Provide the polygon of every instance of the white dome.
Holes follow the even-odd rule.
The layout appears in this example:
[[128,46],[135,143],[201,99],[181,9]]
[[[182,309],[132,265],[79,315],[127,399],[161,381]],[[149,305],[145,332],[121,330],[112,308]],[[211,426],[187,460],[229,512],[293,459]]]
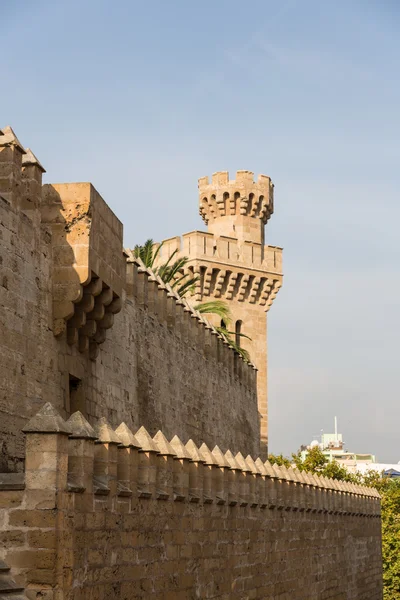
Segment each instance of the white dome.
[[314,448],[318,446],[319,446],[319,442],[317,440],[313,440],[310,445],[310,448]]

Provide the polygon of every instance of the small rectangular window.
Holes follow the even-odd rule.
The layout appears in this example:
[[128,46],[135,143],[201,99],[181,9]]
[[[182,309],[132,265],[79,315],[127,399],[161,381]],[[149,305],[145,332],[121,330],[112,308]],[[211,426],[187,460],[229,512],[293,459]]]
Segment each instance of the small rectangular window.
[[71,414],[79,410],[86,417],[86,411],[85,398],[82,380],[70,374],[69,377],[69,400],[70,412]]

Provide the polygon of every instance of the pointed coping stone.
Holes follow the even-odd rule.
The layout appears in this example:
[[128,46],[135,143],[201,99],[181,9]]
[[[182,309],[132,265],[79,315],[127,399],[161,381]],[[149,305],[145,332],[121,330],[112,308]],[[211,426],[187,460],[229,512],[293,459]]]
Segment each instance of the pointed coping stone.
[[293,467],[288,467],[290,468],[286,468],[286,479],[289,481],[293,482],[297,482],[297,480],[292,468]]
[[191,439],[187,442],[185,447],[189,454],[193,462],[199,462],[204,463],[204,461],[200,453],[198,448],[192,439]]
[[328,478],[324,476],[323,479],[327,490],[328,489],[332,489],[331,480]]
[[285,478],[282,468],[283,467],[281,467],[275,463],[276,464],[272,465],[272,468],[275,473],[276,478],[281,479],[279,480],[284,480]]
[[347,485],[347,491],[350,493],[354,493],[353,486],[354,485],[350,482],[348,482]]
[[242,471],[241,470],[241,468],[230,450],[229,450],[225,453],[225,457],[232,470]]
[[28,166],[33,165],[38,167],[44,174],[46,171],[37,158],[31,150],[32,149],[28,148],[26,150],[26,154],[23,155],[22,160],[22,165],[24,166]]
[[290,480],[289,477],[288,470],[286,466],[281,464],[280,469],[282,476],[282,478],[287,481]]
[[267,471],[260,457],[258,457],[255,462],[255,465],[257,469],[260,474],[265,476],[267,475]]
[[143,273],[141,272],[146,272],[146,268],[141,258],[137,257],[135,257],[134,261],[135,263],[138,267],[138,272]]
[[128,263],[131,263],[134,259],[134,255],[132,250],[128,248],[124,248],[123,251],[124,255],[126,258]]
[[181,299],[183,300],[184,311],[187,312],[191,313],[192,316],[193,310],[186,298]]
[[351,488],[353,494],[356,494],[356,487],[354,483],[351,483],[349,484]]
[[184,459],[191,460],[191,456],[183,443],[177,435],[175,435],[170,442],[175,454],[175,458],[180,459]]
[[67,426],[71,429],[71,433],[70,438],[75,439],[97,439],[96,433],[93,428],[89,423],[84,417],[80,411],[75,411],[70,417],[67,421]]
[[170,297],[176,298],[176,295],[173,290],[170,284],[169,283],[165,283],[164,286],[167,291],[167,296]]
[[333,484],[333,480],[329,478],[325,477],[325,481],[327,488],[328,489],[332,490],[336,488],[334,486]]
[[276,479],[278,478],[276,473],[268,459],[264,462],[264,466],[267,472],[267,475],[271,478]]
[[175,452],[173,448],[163,433],[159,430],[153,438],[153,441],[157,447],[159,453],[163,456],[176,456]]
[[97,438],[96,443],[114,443],[119,444],[121,443],[119,438],[110,425],[106,419],[102,416],[97,423],[94,428]]
[[324,476],[320,478],[322,479],[325,489],[329,490],[330,488],[330,486],[329,481],[327,477]]
[[307,482],[304,476],[304,471],[299,470],[298,469],[296,474],[298,478],[299,483],[303,484],[303,485],[307,484]]
[[312,486],[314,485],[311,479],[310,474],[310,473],[305,471],[304,473],[303,471],[303,476],[307,485]]
[[332,479],[333,485],[335,490],[337,491],[341,491],[341,486],[339,481],[333,478]]
[[208,447],[204,442],[200,447],[199,450],[200,455],[205,465],[209,466],[212,465],[216,465],[216,462],[212,454],[212,453]]
[[140,443],[140,447],[139,451],[148,452],[154,452],[159,453],[158,447],[154,442],[150,435],[147,431],[143,425],[136,433],[135,436],[136,440]]
[[226,468],[230,468],[230,465],[226,458],[218,446],[216,445],[212,451],[212,454],[215,461],[218,465],[218,466]]
[[318,485],[317,481],[312,473],[308,473],[308,475],[312,485],[315,487],[318,487]]
[[247,465],[253,474],[259,474],[257,467],[254,461],[250,455],[248,455],[245,459],[245,461]]
[[22,430],[25,433],[59,433],[67,435],[71,435],[71,431],[67,424],[50,402],[47,402],[29,422],[25,426]]
[[122,422],[115,431],[116,434],[120,440],[121,444],[126,447],[132,447],[139,448],[141,447],[139,442],[135,436],[132,432],[124,422]]
[[243,472],[251,472],[251,470],[248,466],[243,456],[240,452],[238,452],[235,457],[235,459],[238,464]]
[[316,480],[317,484],[319,488],[325,488],[325,485],[323,481],[322,477],[317,474],[315,474],[314,477]]
[[203,323],[203,325],[207,326],[207,322],[203,315],[197,310],[196,309],[197,316],[198,314],[199,321]]
[[152,282],[157,282],[157,279],[155,274],[151,269],[147,269],[148,275],[149,275],[148,280]]
[[166,284],[164,283],[159,275],[156,275],[156,280],[158,284],[159,289],[166,289]]
[[[25,149],[20,142],[12,128],[9,126],[7,126],[0,131],[2,135],[0,135],[0,146],[6,146],[13,145],[17,147],[25,155]],[[4,135],[6,139],[2,139]]]
[[347,494],[349,491],[349,485],[348,481],[342,481],[342,490]]
[[319,481],[322,488],[323,486],[324,490],[326,487],[326,483],[324,478],[321,474],[319,477]]
[[330,488],[329,483],[326,477],[322,476],[320,478],[322,484],[326,490],[329,490]]
[[291,478],[291,480],[297,483],[300,483],[298,474],[297,469],[296,469],[291,466],[290,468],[289,466],[288,472]]

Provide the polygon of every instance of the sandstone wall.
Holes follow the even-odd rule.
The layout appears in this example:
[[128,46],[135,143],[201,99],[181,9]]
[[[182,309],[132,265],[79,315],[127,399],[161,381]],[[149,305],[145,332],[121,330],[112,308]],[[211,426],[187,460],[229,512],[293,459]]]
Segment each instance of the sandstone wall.
[[[77,342],[71,333],[76,334],[77,311],[88,298],[87,292],[99,279],[93,279],[83,286],[72,267],[65,268],[66,257],[71,256],[71,260],[82,260],[81,228],[77,232],[74,241],[72,228],[87,221],[89,233],[98,235],[90,221],[93,201],[99,204],[103,217],[100,224],[103,243],[94,247],[96,260],[89,267],[97,269],[97,254],[107,243],[107,222],[116,223],[116,217],[89,184],[74,186],[54,186],[57,193],[67,187],[68,201],[50,204],[51,195],[41,198],[28,210],[22,210],[24,197],[22,184],[7,200],[1,196],[6,186],[0,178],[0,472],[23,470],[24,454],[23,425],[45,401],[51,401],[66,419],[78,407],[93,424],[104,414],[114,426],[123,420],[132,428],[144,424],[153,434],[161,427],[169,436],[177,433],[184,439],[211,441],[218,438],[224,448],[236,445],[248,452],[258,452],[259,428],[256,394],[256,370],[245,364],[207,327],[159,286],[152,298],[144,288],[150,275],[144,272],[133,282],[135,263],[127,265],[131,280],[127,291],[116,286],[121,297],[122,305],[119,314],[106,314],[112,327],[105,332],[94,356],[86,348],[87,338],[80,333],[88,331],[89,321],[79,331]],[[75,314],[68,320],[64,331],[54,315],[69,288],[69,283],[82,292],[75,302]],[[84,205],[80,194],[90,194],[83,220],[78,210],[73,214],[71,195],[79,209]],[[21,152],[16,149],[8,159],[16,174]],[[120,234],[120,260],[126,261],[122,253],[122,226],[118,222],[112,229]],[[85,239],[84,256],[90,261],[91,241]],[[0,173],[8,167],[0,152]],[[142,285],[142,296],[138,298],[138,284]],[[60,247],[60,229],[64,236]],[[115,233],[111,245],[116,246]],[[73,385],[79,385],[78,395]]]
[[10,567],[13,579],[30,599],[63,600],[133,600],[140,599],[187,600],[193,598],[288,600],[382,600],[382,567],[380,541],[380,501],[377,491],[277,467],[227,452],[224,456],[217,446],[212,452],[204,444],[198,449],[192,442],[184,446],[176,437],[169,442],[160,431],[153,439],[142,427],[134,436],[123,424],[115,432],[102,420],[94,432],[77,412],[65,424],[51,406],[47,406],[27,425],[27,448],[25,490],[0,491],[0,560]]

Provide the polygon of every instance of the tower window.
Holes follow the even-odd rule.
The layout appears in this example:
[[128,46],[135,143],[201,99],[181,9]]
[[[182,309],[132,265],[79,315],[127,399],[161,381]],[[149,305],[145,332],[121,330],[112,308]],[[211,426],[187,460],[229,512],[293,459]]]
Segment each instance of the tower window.
[[71,414],[79,410],[83,415],[86,415],[86,406],[84,392],[83,384],[82,380],[70,374],[69,377],[69,409]]
[[235,326],[235,342],[238,347],[240,347],[241,336],[242,322],[241,320],[237,320]]

